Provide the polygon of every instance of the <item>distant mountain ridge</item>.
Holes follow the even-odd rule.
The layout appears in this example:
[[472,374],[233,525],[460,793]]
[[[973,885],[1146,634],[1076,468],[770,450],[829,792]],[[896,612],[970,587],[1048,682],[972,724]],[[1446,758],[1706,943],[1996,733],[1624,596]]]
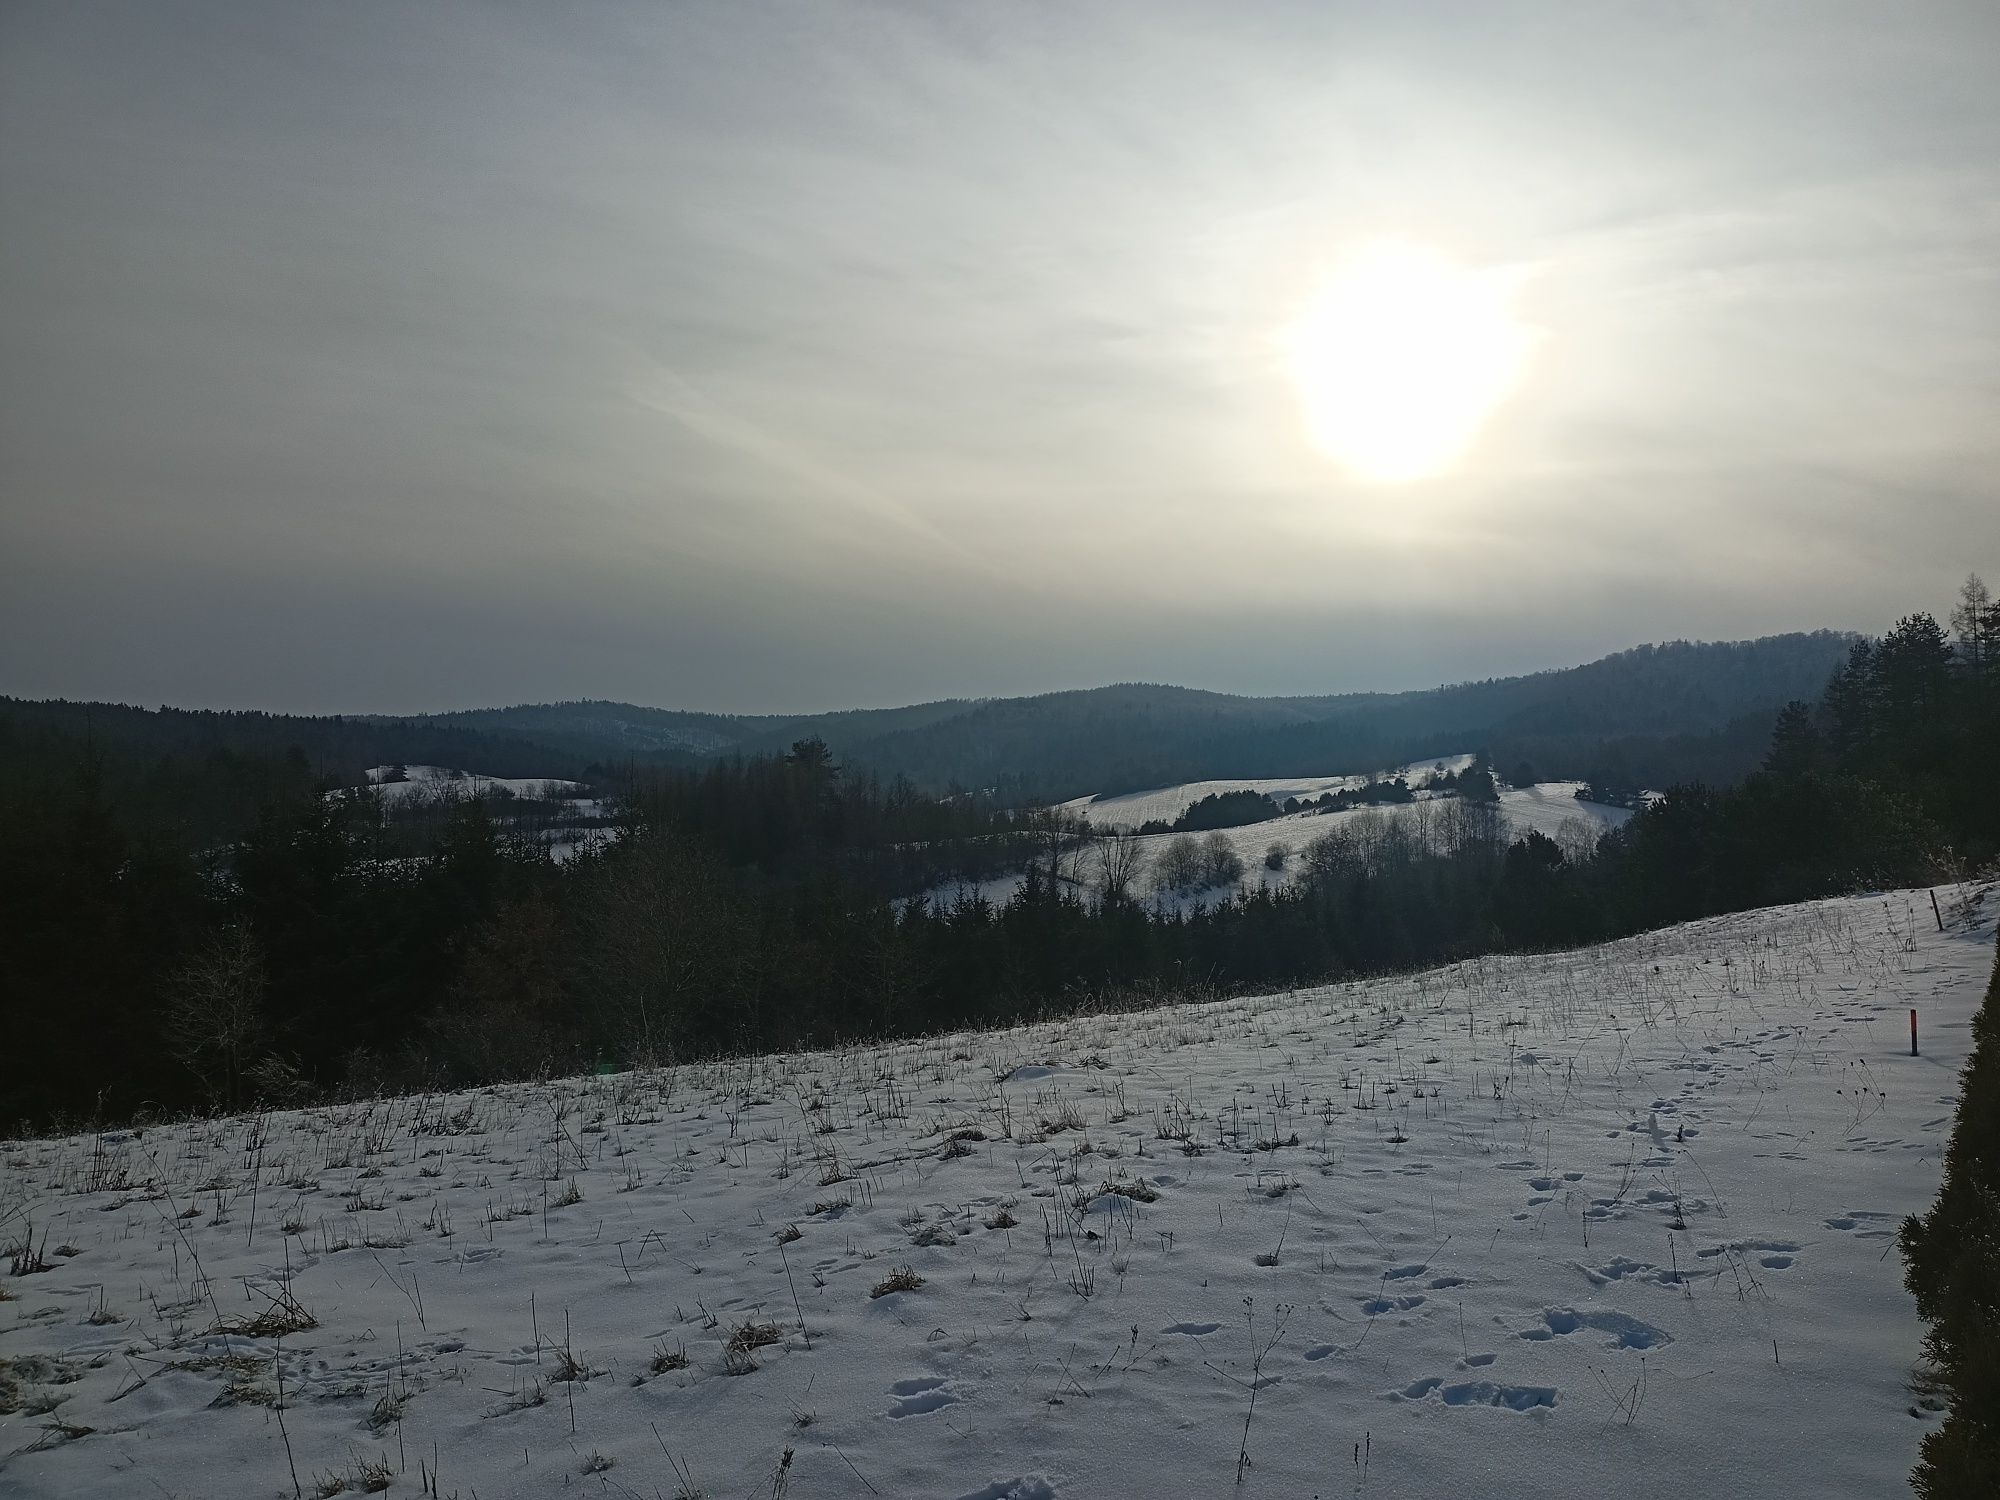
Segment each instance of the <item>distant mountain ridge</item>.
[[1777,708],[1794,698],[1816,698],[1856,636],[1819,630],[1736,642],[1674,642],[1636,647],[1580,666],[1403,692],[1255,698],[1165,685],[1127,683],[1018,698],[944,700],[895,708],[794,715],[734,716],[589,700],[368,720],[431,731],[470,730],[546,745],[587,761],[696,764],[719,755],[778,753],[800,738],[819,736],[845,762],[931,789],[992,788],[1021,800],[1060,800],[1092,792],[1120,792],[1214,776],[1275,776],[1356,771],[1471,748],[1489,748],[1498,760],[1528,759],[1547,775],[1665,783],[1681,779],[1734,780],[1757,763]]
[[800,738],[821,737],[844,764],[936,792],[986,788],[1011,801],[1058,801],[1207,779],[1359,773],[1443,754],[1488,749],[1505,776],[1526,761],[1541,779],[1590,779],[1610,784],[1664,786],[1683,779],[1731,783],[1759,763],[1778,707],[1795,698],[1816,699],[1856,636],[1822,630],[1727,643],[1674,642],[1633,648],[1580,666],[1405,692],[1257,698],[1139,682],[1002,699],[950,699],[901,707],[790,715],[727,715],[591,700],[416,715],[298,716],[0,698],[0,738],[56,735],[139,757],[301,753],[317,773],[352,783],[371,765],[420,761],[488,775],[582,777],[626,768],[698,767],[720,757],[782,753]]
[[595,757],[626,755],[685,754],[690,755],[751,754],[785,749],[797,739],[816,735],[830,742],[872,737],[953,717],[981,700],[948,700],[905,707],[793,715],[736,715],[656,708],[605,700],[575,701],[406,716],[364,715],[365,722],[449,730],[456,729],[523,737]]

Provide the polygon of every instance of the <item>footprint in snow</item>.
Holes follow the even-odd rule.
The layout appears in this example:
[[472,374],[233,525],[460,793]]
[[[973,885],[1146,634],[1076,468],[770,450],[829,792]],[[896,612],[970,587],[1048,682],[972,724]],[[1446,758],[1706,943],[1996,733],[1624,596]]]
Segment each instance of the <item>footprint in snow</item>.
[[1596,1267],[1577,1266],[1594,1285],[1602,1286],[1612,1282],[1630,1279],[1648,1281],[1661,1286],[1679,1285],[1684,1278],[1674,1270],[1620,1256]]
[[1556,1388],[1499,1384],[1483,1381],[1448,1384],[1440,1377],[1426,1377],[1388,1394],[1394,1400],[1424,1400],[1435,1394],[1448,1406],[1488,1406],[1523,1412],[1555,1407],[1559,1393]]
[[896,1382],[889,1388],[896,1405],[887,1415],[894,1420],[933,1412],[952,1404],[956,1404],[959,1399],[942,1378],[927,1377],[908,1379]]
[[1730,1242],[1698,1249],[1695,1253],[1699,1258],[1709,1259],[1731,1252],[1740,1254],[1749,1253],[1771,1253],[1789,1257],[1799,1252],[1801,1247],[1796,1242],[1747,1240]]
[[1217,1331],[1221,1325],[1217,1322],[1178,1322],[1161,1329],[1164,1334],[1177,1334],[1191,1336],[1203,1336]]
[[1660,1347],[1674,1341],[1666,1331],[1625,1314],[1610,1310],[1590,1309],[1551,1308],[1544,1311],[1544,1327],[1524,1330],[1517,1337],[1532,1341],[1545,1341],[1570,1335],[1586,1328],[1611,1336],[1610,1348],[1644,1350]]
[[958,1497],[957,1500],[1057,1500],[1057,1491],[1044,1477],[1031,1475],[999,1480]]

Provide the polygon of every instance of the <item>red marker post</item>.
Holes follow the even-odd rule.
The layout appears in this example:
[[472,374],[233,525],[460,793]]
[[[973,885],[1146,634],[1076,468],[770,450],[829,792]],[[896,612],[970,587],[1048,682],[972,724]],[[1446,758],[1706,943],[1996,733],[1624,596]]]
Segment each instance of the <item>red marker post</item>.
[[1917,1026],[1917,1009],[1911,1008],[1910,1015],[1911,1056],[1918,1057]]

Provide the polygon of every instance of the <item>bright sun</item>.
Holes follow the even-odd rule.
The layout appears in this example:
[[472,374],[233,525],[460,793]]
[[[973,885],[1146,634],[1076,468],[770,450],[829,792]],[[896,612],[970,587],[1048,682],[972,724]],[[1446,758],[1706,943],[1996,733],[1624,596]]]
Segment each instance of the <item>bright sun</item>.
[[1406,481],[1435,476],[1449,468],[1518,383],[1539,337],[1536,330],[1516,320],[1511,308],[1512,283],[1503,277],[1466,271],[1427,247],[1386,242],[1341,264],[1289,333],[1290,362],[1308,430],[1315,443],[1359,477],[1377,481]]

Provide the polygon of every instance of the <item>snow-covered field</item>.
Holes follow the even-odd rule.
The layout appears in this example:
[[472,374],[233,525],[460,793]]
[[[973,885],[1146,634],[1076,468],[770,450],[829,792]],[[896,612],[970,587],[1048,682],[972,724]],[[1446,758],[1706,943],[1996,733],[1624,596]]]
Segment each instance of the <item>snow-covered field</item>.
[[[0,1243],[29,1241],[48,1269],[0,1278],[0,1496],[275,1496],[386,1484],[388,1494],[857,1497],[1390,1496],[1878,1496],[1898,1493],[1929,1421],[1907,1386],[1921,1330],[1901,1283],[1892,1229],[1933,1195],[1973,1013],[1994,957],[1990,899],[1938,934],[1923,892],[1899,892],[1708,920],[1587,952],[1473,962],[1416,976],[923,1041],[0,1145]],[[1920,1010],[1923,1056],[1908,1056],[1909,1007]]]
[[1431,772],[1460,771],[1473,764],[1473,755],[1453,755],[1403,766],[1375,776],[1351,775],[1297,778],[1259,778],[1201,781],[1112,796],[1085,796],[1058,805],[1079,814],[1095,826],[1136,828],[1148,820],[1175,821],[1195,802],[1210,795],[1239,790],[1259,791],[1281,805],[1286,799],[1316,797],[1326,792],[1357,789],[1375,780],[1388,780],[1400,776],[1415,785]]
[[[604,823],[611,811],[605,801],[589,795],[586,784],[564,779],[491,777],[438,766],[413,764],[401,768],[403,779],[391,780],[398,768],[380,765],[365,772],[369,788],[390,810],[428,803],[441,803],[501,794],[511,798],[556,805],[559,810],[552,816],[538,811],[529,823],[504,817],[507,801],[491,804],[503,811],[503,821],[514,835],[539,843],[558,864],[585,852],[598,850],[617,839],[618,829]],[[341,789],[328,796],[356,796],[360,789]]]
[[[1396,819],[1422,825],[1447,818],[1454,799],[1422,799],[1407,803],[1357,807],[1334,812],[1300,812],[1219,831],[1244,866],[1244,874],[1235,884],[1193,892],[1163,892],[1155,890],[1153,872],[1162,851],[1183,834],[1152,834],[1137,837],[1137,875],[1133,890],[1160,910],[1184,909],[1214,903],[1243,891],[1286,886],[1301,876],[1305,864],[1297,857],[1316,838],[1359,820]],[[1499,806],[1508,838],[1518,838],[1532,829],[1569,848],[1593,844],[1598,837],[1632,817],[1630,810],[1577,799],[1582,782],[1564,781],[1501,789]],[[949,881],[927,894],[947,904],[964,896],[976,895],[996,904],[1007,902],[1025,882],[1025,873],[1012,871],[977,882]],[[1092,890],[1099,871],[1088,848],[1066,859],[1062,874],[1081,890]],[[1265,855],[1273,844],[1284,844],[1291,856],[1276,870],[1266,867]],[[1262,783],[1196,783],[1175,790],[1176,796],[1191,789],[1210,786],[1225,790]],[[1095,826],[1108,828],[1128,821],[1122,817]],[[1421,843],[1425,836],[1422,826],[1416,830]]]
[[395,768],[385,766],[372,768],[366,774],[370,785],[391,805],[404,801],[450,795],[479,796],[501,791],[520,797],[550,800],[572,800],[584,789],[581,782],[548,778],[505,778],[466,773],[452,768],[423,765],[404,766],[404,780],[388,780]]

